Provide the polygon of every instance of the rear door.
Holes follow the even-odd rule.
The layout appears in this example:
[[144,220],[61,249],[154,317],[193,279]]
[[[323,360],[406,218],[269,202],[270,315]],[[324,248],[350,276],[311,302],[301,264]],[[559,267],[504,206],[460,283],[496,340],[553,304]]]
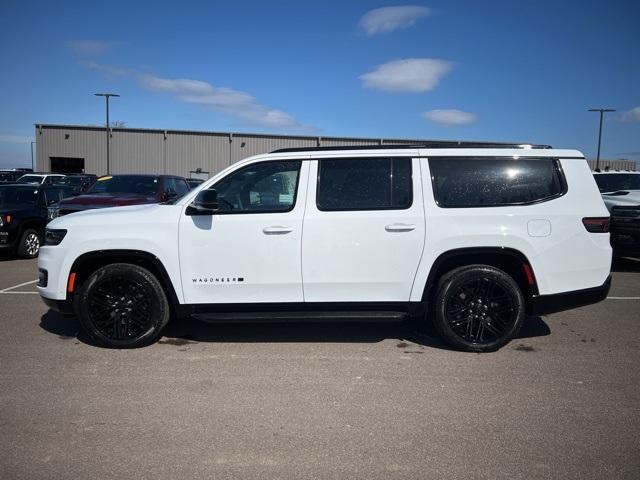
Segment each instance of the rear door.
[[419,160],[406,157],[393,158],[376,157],[372,158],[328,158],[311,161],[309,189],[305,214],[302,247],[302,261],[304,294],[305,302],[381,302],[408,301],[425,241],[425,225]]

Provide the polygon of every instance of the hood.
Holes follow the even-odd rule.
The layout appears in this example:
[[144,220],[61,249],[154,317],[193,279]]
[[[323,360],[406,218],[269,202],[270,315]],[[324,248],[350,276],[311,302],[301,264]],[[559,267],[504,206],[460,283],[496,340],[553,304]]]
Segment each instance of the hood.
[[136,205],[154,203],[158,202],[155,197],[136,194],[108,194],[86,194],[61,200],[59,203],[60,208],[67,208],[75,210],[81,210],[121,206]]
[[154,223],[162,223],[173,216],[177,219],[182,209],[180,205],[164,205],[155,203],[153,204],[145,204],[107,208],[92,210],[79,211],[69,215],[65,215],[54,219],[48,224],[49,228],[66,228],[78,226],[91,227],[98,226],[102,227],[109,226],[123,227],[132,226],[139,226],[148,222]]
[[607,208],[610,209],[615,206],[640,206],[640,190],[629,190],[627,194],[619,195],[613,195],[603,194],[602,197]]

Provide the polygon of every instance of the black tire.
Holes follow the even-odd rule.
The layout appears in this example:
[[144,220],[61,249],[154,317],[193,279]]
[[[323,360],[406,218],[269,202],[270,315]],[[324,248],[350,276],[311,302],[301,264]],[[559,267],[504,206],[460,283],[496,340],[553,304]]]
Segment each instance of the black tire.
[[495,351],[509,342],[519,331],[525,319],[525,300],[520,288],[513,278],[501,270],[487,265],[469,265],[452,270],[441,278],[434,298],[432,312],[434,326],[438,332],[449,345],[457,349],[474,352],[488,352]]
[[74,301],[74,308],[84,330],[93,340],[102,345],[113,348],[132,348],[146,346],[156,341],[161,335],[170,318],[170,307],[165,292],[157,278],[145,268],[133,264],[117,263],[102,267],[89,276],[75,296]]
[[30,259],[34,258],[38,256],[41,240],[36,230],[27,228],[22,234],[19,241],[16,252],[18,257],[23,258]]

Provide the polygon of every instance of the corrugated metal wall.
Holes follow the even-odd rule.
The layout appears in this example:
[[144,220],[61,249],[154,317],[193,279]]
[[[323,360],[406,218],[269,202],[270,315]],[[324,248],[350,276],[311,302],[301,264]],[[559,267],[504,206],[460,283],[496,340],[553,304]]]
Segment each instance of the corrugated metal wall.
[[[600,159],[599,166],[600,170],[610,169],[611,170],[624,170],[635,171],[637,167],[635,161],[629,160],[604,160]],[[595,170],[597,161],[595,160],[587,160],[589,165],[592,170]]]
[[94,129],[89,130],[65,129],[48,129],[36,127],[36,171],[50,171],[50,157],[68,157],[85,159],[85,169],[86,173],[104,172],[106,168],[106,135],[104,130]]

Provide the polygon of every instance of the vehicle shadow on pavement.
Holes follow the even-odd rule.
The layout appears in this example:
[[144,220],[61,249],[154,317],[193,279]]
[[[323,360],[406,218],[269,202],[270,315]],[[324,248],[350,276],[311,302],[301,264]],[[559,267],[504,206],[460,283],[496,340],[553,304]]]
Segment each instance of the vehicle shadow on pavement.
[[94,346],[96,345],[82,330],[78,319],[74,316],[65,316],[53,310],[49,310],[41,317],[39,326],[44,330],[48,332],[56,335],[61,339],[65,340],[72,339],[76,339],[83,343]]
[[614,259],[611,270],[613,272],[640,272],[640,259],[628,257],[623,257]]
[[[428,324],[416,331],[415,326],[409,322],[393,322],[389,323],[373,322],[348,322],[312,323],[304,322],[268,323],[211,324],[192,319],[181,322],[171,322],[164,333],[165,337],[198,342],[247,343],[261,342],[268,343],[306,342],[329,343],[376,343],[388,339],[407,341],[426,347],[451,350],[449,346],[442,341],[432,325]],[[541,317],[528,317],[515,340],[549,335],[551,330]]]
[[[408,342],[427,347],[451,350],[440,338],[431,325],[426,326],[418,333],[412,324],[405,322],[384,323],[376,322],[362,322],[354,323],[338,322],[320,323],[298,322],[276,323],[207,323],[190,318],[182,320],[170,322],[164,333],[164,337],[171,339],[170,343],[191,342],[225,343],[376,343],[389,339]],[[76,339],[85,344],[96,346],[95,342],[82,332],[79,322],[76,317],[66,317],[54,311],[50,310],[41,317],[40,327],[62,339]],[[528,317],[515,340],[549,335],[552,331],[541,317]]]

